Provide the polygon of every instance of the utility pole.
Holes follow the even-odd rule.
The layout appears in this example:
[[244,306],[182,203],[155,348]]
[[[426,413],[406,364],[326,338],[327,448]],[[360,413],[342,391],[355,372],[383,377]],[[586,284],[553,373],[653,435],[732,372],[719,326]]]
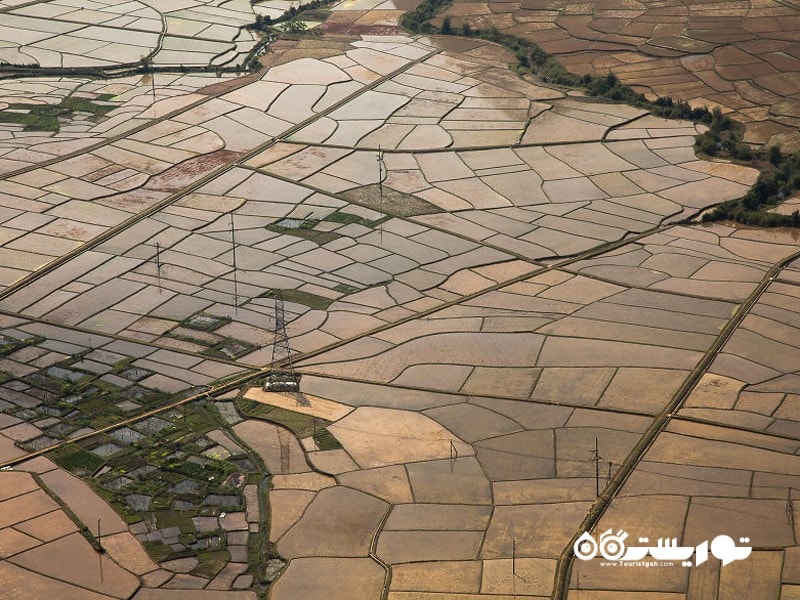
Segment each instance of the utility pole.
[[454,439],[450,439],[450,468],[451,474],[454,470],[455,465],[458,458],[458,452],[453,440]]
[[155,108],[156,100],[155,75],[154,64],[150,58],[151,76],[151,83],[153,102],[153,112],[154,118],[156,115],[156,106]]
[[160,250],[160,246],[159,242],[156,242],[156,254],[155,261],[156,259],[157,277],[158,282],[159,294],[160,294],[162,290],[161,277],[161,269]]
[[512,537],[512,574],[516,579],[516,539]]
[[599,499],[600,495],[599,490],[600,464],[601,457],[599,453],[599,442],[597,437],[595,437],[595,446],[593,454],[593,460],[595,464],[596,493],[596,495]]
[[[378,165],[378,177],[379,195],[379,199],[381,210],[383,207],[383,193],[382,184],[383,174],[385,171],[385,165],[383,161],[383,152],[379,144],[378,149],[377,163]],[[383,244],[383,224],[382,220],[379,226],[380,238],[380,243]]]
[[377,163],[378,167],[378,178],[379,194],[382,199],[383,192],[382,187],[383,169],[384,171],[383,158],[383,152],[380,145],[378,147]]
[[232,211],[230,214],[230,228],[232,248],[232,262],[233,270],[234,292],[234,305],[235,311],[238,315],[238,282],[237,273],[236,250],[234,215]]

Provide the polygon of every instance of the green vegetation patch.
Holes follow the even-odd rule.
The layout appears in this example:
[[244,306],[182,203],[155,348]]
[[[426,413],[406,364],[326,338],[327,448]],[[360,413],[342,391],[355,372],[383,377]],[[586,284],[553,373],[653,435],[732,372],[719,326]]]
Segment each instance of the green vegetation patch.
[[103,94],[94,99],[71,96],[64,98],[59,105],[72,112],[81,112],[90,113],[94,115],[105,115],[116,107],[115,105],[97,104],[96,101],[106,102],[115,96],[112,94]]
[[[21,339],[14,338],[9,336],[0,334],[0,357],[4,357],[26,346],[35,345],[44,341],[44,338],[37,336]],[[4,113],[0,112],[0,116]]]
[[392,218],[392,215],[384,215],[377,219],[372,220],[346,211],[337,211],[325,217],[325,221],[333,222],[347,225],[348,224],[355,224],[370,228],[374,228]]
[[373,221],[352,213],[343,211],[336,211],[325,217],[325,221],[333,222],[341,224],[358,224],[367,227],[373,227],[374,223],[378,222],[377,220]]
[[311,241],[321,246],[343,237],[335,232],[321,231],[317,231],[313,228],[319,223],[319,219],[298,219],[284,218],[265,226],[270,231],[293,236]]
[[155,512],[156,521],[159,527],[163,528],[174,527],[178,527],[182,535],[189,535],[195,532],[195,528],[191,518],[192,515],[186,511],[178,511],[164,510]]
[[327,9],[313,8],[309,8],[303,11],[302,14],[303,19],[307,21],[311,21],[324,22],[331,15],[331,11]]
[[[41,105],[20,104],[12,103],[4,110],[0,111],[0,123],[14,123],[24,125],[26,131],[47,131],[58,132],[60,128],[59,123],[59,118],[70,118],[77,112],[89,113],[94,116],[102,116],[113,110],[116,106],[98,104],[87,98],[68,96],[56,105],[45,104]],[[108,101],[114,95],[101,95],[95,100]]]
[[327,428],[322,428],[313,433],[313,437],[317,444],[320,450],[330,450],[341,449],[342,445],[338,441]]
[[162,542],[155,542],[145,541],[143,544],[144,548],[150,556],[155,562],[160,562],[166,560],[172,553],[172,549]]
[[224,549],[219,550],[201,552],[197,556],[199,562],[197,566],[192,570],[191,574],[211,579],[219,573],[230,560],[230,553]]
[[[418,197],[400,192],[386,186],[380,186],[376,184],[371,184],[349,190],[340,194],[344,198],[387,215],[382,219],[370,223],[374,227],[393,216],[410,217],[444,212],[443,209]],[[330,216],[325,218],[330,221]]]
[[310,308],[320,310],[325,310],[333,303],[333,299],[324,297],[319,295],[299,290],[291,289],[284,289],[280,290],[274,289],[263,293],[258,297],[265,298],[276,298],[280,292],[285,302],[291,302],[301,304]]
[[306,437],[312,434],[314,429],[313,418],[307,415],[290,411],[277,407],[271,406],[241,397],[236,399],[238,407],[241,413],[247,416],[271,421],[285,426],[291,430],[300,437]]
[[131,368],[132,364],[136,359],[133,357],[128,357],[121,360],[114,364],[112,368],[111,373],[118,374],[123,372]]
[[229,360],[234,360],[258,349],[258,346],[246,341],[233,338],[227,338],[215,344],[202,353],[215,358],[221,358]]
[[27,110],[27,112],[12,112],[7,109],[0,112],[0,123],[10,123],[22,125],[26,131],[46,131],[59,132],[59,125],[58,116],[66,115],[68,111],[64,109],[59,110],[55,107],[50,106],[42,107],[38,105],[31,106],[27,105],[17,105],[11,104],[9,108],[21,110]]
[[247,545],[248,561],[252,567],[247,571],[254,575],[252,565],[258,564],[262,557],[271,558],[271,555],[266,551],[265,546],[267,543],[264,534],[260,531],[256,533],[252,533],[248,536]]
[[[343,447],[327,428],[331,422],[302,413],[291,411],[283,408],[271,406],[241,397],[236,400],[240,411],[247,416],[270,421],[284,426],[291,430],[298,438],[313,437],[321,451],[339,449]],[[298,401],[302,401],[301,397]]]
[[104,463],[103,459],[78,445],[70,444],[56,450],[50,454],[50,458],[61,467],[75,474],[82,475],[91,474],[101,467]]
[[160,466],[165,471],[171,471],[185,476],[191,479],[202,481],[222,481],[226,473],[225,463],[221,461],[209,460],[204,464],[200,464],[179,458],[175,458],[167,461]]
[[[331,423],[328,421],[305,414],[257,402],[246,398],[241,397],[236,399],[237,405],[241,413],[251,417],[266,420],[283,425],[289,429],[299,438],[320,435],[326,439],[325,444],[337,444],[337,448],[341,447],[330,432],[319,433]],[[302,402],[302,397],[297,401]]]
[[356,287],[346,284],[337,284],[333,289],[337,292],[344,294],[351,294],[360,291]]

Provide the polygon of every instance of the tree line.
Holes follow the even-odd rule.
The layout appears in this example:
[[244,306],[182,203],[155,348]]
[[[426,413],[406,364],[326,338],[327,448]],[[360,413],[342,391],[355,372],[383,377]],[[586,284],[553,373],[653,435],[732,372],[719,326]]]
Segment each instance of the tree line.
[[516,61],[512,68],[521,74],[535,74],[542,82],[583,90],[588,96],[596,96],[642,108],[659,117],[688,120],[708,126],[708,130],[696,138],[695,149],[703,154],[749,164],[758,168],[761,172],[755,184],[742,199],[725,202],[702,216],[703,222],[731,220],[751,225],[800,227],[800,213],[796,211],[790,215],[782,215],[766,211],[800,190],[800,153],[784,154],[777,145],[756,151],[743,140],[744,127],[722,113],[719,108],[693,107],[684,101],[676,101],[669,97],[660,97],[650,100],[623,82],[611,71],[602,75],[570,73],[554,56],[541,49],[536,43],[516,35],[504,33],[493,27],[486,29],[472,28],[466,20],[455,28],[449,15],[443,18],[441,28],[432,24],[431,20],[451,5],[453,0],[424,0],[415,10],[405,14],[401,21],[402,26],[416,33],[476,37],[502,45],[514,53]]

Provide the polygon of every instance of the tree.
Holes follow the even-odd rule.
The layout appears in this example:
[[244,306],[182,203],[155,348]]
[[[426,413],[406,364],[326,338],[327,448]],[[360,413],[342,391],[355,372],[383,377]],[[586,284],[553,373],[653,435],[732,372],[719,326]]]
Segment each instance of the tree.
[[445,35],[453,35],[453,30],[451,20],[449,16],[444,17],[441,29],[441,33]]
[[535,46],[531,52],[531,60],[540,67],[544,65],[547,61],[550,56],[539,47]]
[[769,162],[776,166],[782,161],[783,157],[780,147],[776,145],[771,145],[768,151],[768,158]]
[[260,15],[260,14],[256,16],[255,26],[254,24],[253,28],[259,31],[265,32],[269,32],[272,21],[271,17],[268,15]]

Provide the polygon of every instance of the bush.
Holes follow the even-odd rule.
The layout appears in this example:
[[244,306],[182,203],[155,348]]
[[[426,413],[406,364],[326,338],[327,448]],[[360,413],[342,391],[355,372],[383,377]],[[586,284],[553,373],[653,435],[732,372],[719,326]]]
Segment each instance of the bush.
[[769,147],[768,154],[768,158],[769,162],[776,166],[780,164],[783,158],[782,153],[779,146],[774,145]]
[[717,152],[717,141],[714,135],[704,134],[699,136],[695,143],[696,150],[709,156],[715,156]]
[[739,143],[734,147],[733,155],[736,159],[746,161],[752,160],[754,156],[753,152],[749,145],[744,143]]
[[300,33],[306,31],[307,27],[305,23],[292,18],[285,23],[284,28],[285,31],[291,33]]
[[416,9],[405,14],[401,20],[401,25],[415,33],[430,33],[434,28],[429,22],[434,16],[443,11],[452,4],[452,0],[424,0]]
[[272,20],[270,16],[266,15],[257,15],[256,18],[255,24],[249,27],[258,31],[265,32],[269,32],[272,24]]

